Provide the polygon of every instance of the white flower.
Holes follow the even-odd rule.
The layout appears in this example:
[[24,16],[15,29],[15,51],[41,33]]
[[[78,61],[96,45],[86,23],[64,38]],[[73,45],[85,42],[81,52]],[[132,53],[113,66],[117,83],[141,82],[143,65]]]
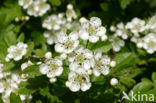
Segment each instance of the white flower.
[[33,3],[26,9],[28,9],[27,12],[30,16],[36,16],[34,17],[42,16],[50,9],[50,5],[46,3],[46,0],[37,0],[33,1]]
[[59,30],[61,27],[61,25],[66,23],[67,22],[63,19],[61,19],[63,18],[59,16],[59,13],[58,15],[52,14],[53,15],[49,16],[46,18],[45,19],[43,22],[42,26],[47,29],[50,30]]
[[52,53],[51,52],[47,52],[45,55],[45,58],[48,59],[52,58]]
[[116,78],[112,78],[110,82],[111,85],[114,86],[118,84],[118,80]]
[[18,2],[20,6],[21,6],[25,9],[27,9],[33,2],[33,0],[19,0]]
[[68,81],[66,82],[66,86],[69,87],[70,90],[74,92],[76,92],[80,90],[83,91],[88,91],[86,90],[90,89],[91,85],[89,76],[83,68],[78,68],[77,70],[73,71],[71,71],[68,75]]
[[22,71],[28,67],[34,64],[30,61],[26,61],[28,62],[22,63],[21,67]]
[[47,44],[51,45],[55,43],[56,39],[56,36],[58,33],[54,31],[45,31],[43,35],[44,35],[44,36],[47,40],[46,39],[47,43]]
[[17,61],[21,60],[24,55],[25,55],[27,51],[27,46],[28,48],[27,44],[25,44],[21,42],[20,42],[16,45],[10,46],[8,49],[8,55],[5,57],[8,59],[15,59],[13,60]]
[[116,27],[113,25],[110,26],[110,31],[115,32],[116,31]]
[[[10,103],[10,99],[9,99],[11,92],[16,93],[14,94],[18,94],[19,88],[19,86],[18,86],[20,82],[24,81],[25,79],[25,77],[24,76],[17,73],[17,72],[13,72],[8,75],[5,75],[0,81],[0,92],[2,96],[3,101],[5,102],[3,103]],[[31,98],[26,98],[32,96],[30,95],[25,95],[25,98],[22,98],[22,101],[25,102],[25,100],[29,100],[30,102]]]
[[127,23],[126,25],[126,29],[130,29],[130,31],[135,35],[133,36],[138,36],[139,34],[137,33],[144,31],[145,27],[144,29],[145,23],[145,21],[138,18],[134,18],[133,20],[132,18],[132,21]]
[[46,74],[48,78],[55,78],[56,76],[60,76],[62,73],[63,72],[62,61],[59,57],[54,57],[56,58],[46,60],[45,63],[41,64],[40,67],[40,71],[42,74]]
[[66,13],[67,21],[71,22],[73,17],[74,20],[75,18],[76,20],[77,16],[73,8],[73,5],[69,4],[68,3]]
[[111,67],[115,67],[116,66],[116,62],[115,61],[111,61],[110,64]]
[[117,52],[121,50],[119,49],[125,45],[125,42],[123,40],[116,36],[112,36],[114,37],[110,38],[110,40],[112,43],[113,50]]
[[55,43],[55,51],[61,53],[68,53],[66,54],[70,53],[75,50],[78,45],[79,45],[78,34],[77,32],[71,32],[68,36],[65,32],[61,32],[59,36],[58,34],[56,45]]
[[122,22],[118,24],[117,23],[117,27],[116,34],[120,37],[122,37],[122,39],[125,39],[123,40],[128,39],[128,34],[129,36],[128,31],[125,27],[125,26]]
[[143,38],[143,48],[147,50],[148,53],[151,54],[155,52],[156,50],[156,35],[152,33],[149,34]]
[[93,57],[94,57],[92,60],[91,65],[93,69],[93,74],[96,76],[100,76],[100,74],[107,75],[109,72],[109,68],[110,62],[111,62],[109,57],[107,56],[103,56],[101,52],[97,51],[95,52]]
[[84,40],[88,40],[93,43],[97,42],[99,39],[100,38],[105,35],[106,31],[105,27],[101,26],[102,24],[101,20],[97,17],[93,17],[89,20],[91,21],[82,22],[81,25],[81,29],[79,31],[80,38]]
[[68,60],[70,63],[69,67],[70,69],[70,70],[74,71],[81,66],[82,68],[86,70],[90,69],[91,66],[90,62],[91,58],[92,60],[93,54],[90,50],[86,49],[81,46],[79,47],[75,50],[75,51],[70,54],[69,53]]
[[156,15],[152,16],[149,20],[147,25],[148,25],[150,29],[154,31],[156,34]]
[[142,38],[138,38],[136,44],[138,48],[142,48],[143,46],[143,42]]

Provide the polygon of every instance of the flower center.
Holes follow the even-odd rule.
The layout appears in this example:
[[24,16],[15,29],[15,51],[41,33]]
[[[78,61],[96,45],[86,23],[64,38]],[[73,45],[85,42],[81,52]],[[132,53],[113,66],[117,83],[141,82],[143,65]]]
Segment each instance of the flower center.
[[58,68],[58,65],[57,65],[53,63],[51,64],[50,65],[51,70],[55,70],[54,71]]
[[64,42],[66,43],[64,44],[66,49],[73,48],[74,44],[73,46],[73,42],[69,41],[66,41],[68,42]]
[[94,27],[90,26],[89,25],[88,31],[90,35],[95,35],[96,33],[96,31]]
[[135,27],[138,31],[141,27],[140,25],[135,25]]
[[155,44],[153,41],[150,41],[148,44],[149,47],[152,48],[156,45]]
[[76,79],[80,84],[87,79],[82,75],[78,74],[80,75],[77,75]]
[[17,49],[16,50],[13,54],[15,56],[17,56],[21,55],[21,50]]
[[84,60],[84,58],[82,54],[80,54],[76,56],[75,61],[79,63],[82,63]]
[[101,61],[97,60],[95,62],[95,68],[100,68],[102,65]]
[[51,25],[55,25],[56,24],[55,20],[51,20]]

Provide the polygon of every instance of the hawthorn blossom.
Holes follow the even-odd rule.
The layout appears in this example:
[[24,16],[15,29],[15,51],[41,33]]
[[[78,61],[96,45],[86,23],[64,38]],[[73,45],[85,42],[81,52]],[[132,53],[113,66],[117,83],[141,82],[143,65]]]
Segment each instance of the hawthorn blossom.
[[144,37],[143,40],[143,48],[146,49],[149,54],[153,54],[156,50],[156,35],[152,33],[150,33]]
[[54,44],[57,38],[57,36],[55,36],[59,33],[58,32],[52,31],[45,31],[43,34],[46,39],[47,43],[47,44],[51,45]]
[[107,75],[109,72],[109,68],[111,61],[109,57],[108,56],[104,56],[103,57],[102,52],[96,51],[95,53],[94,51],[94,56],[92,57],[94,57],[91,62],[91,66],[93,69],[93,74],[96,76],[100,76],[102,74],[103,75]]
[[25,55],[27,51],[27,46],[28,48],[27,44],[25,44],[21,42],[20,41],[17,45],[13,45],[8,48],[8,55],[6,57],[6,61],[10,61],[8,60],[13,59],[16,61],[17,61],[21,60],[24,55]]
[[77,16],[73,8],[73,5],[72,4],[68,4],[67,7],[66,13],[67,21],[71,22],[73,17],[74,20],[75,18],[76,20]]
[[76,92],[80,90],[82,91],[86,91],[90,89],[91,85],[90,78],[88,74],[84,69],[80,67],[81,68],[78,68],[74,71],[70,71],[68,75],[68,81],[66,81],[66,85],[71,91]]
[[10,95],[12,92],[20,96],[22,101],[24,102],[28,101],[26,102],[30,102],[32,97],[31,95],[20,95],[18,94],[19,88],[19,86],[18,86],[21,81],[26,81],[25,76],[24,74],[20,75],[18,73],[14,72],[9,74],[7,72],[7,76],[6,74],[1,80],[0,78],[0,93],[2,94],[2,98],[5,103],[10,103]]
[[42,74],[46,74],[48,78],[55,80],[54,79],[56,80],[56,77],[61,75],[63,71],[62,62],[61,58],[58,57],[54,57],[56,58],[47,59],[44,64],[43,62],[40,66],[40,71]]
[[66,23],[66,20],[62,17],[64,16],[59,16],[63,14],[57,14],[59,15],[53,14],[51,15],[46,18],[45,19],[43,22],[42,26],[44,27],[42,28],[45,28],[49,30],[58,30],[62,27],[60,26]]
[[81,66],[83,68],[86,70],[89,70],[91,66],[90,61],[92,59],[93,55],[93,53],[88,49],[83,48],[85,47],[79,46],[75,51],[70,54],[69,53],[68,60],[70,63],[69,67],[70,69],[70,70],[74,71]]
[[36,16],[34,17],[42,16],[50,9],[50,5],[45,2],[48,0],[19,0],[19,5],[23,7],[23,8],[27,10],[27,14],[31,16]]
[[126,25],[126,29],[129,29],[134,35],[135,36],[139,36],[139,33],[145,30],[145,21],[138,18],[133,18],[132,21],[127,23]]
[[105,36],[106,31],[105,27],[102,26],[102,21],[97,17],[92,17],[91,19],[90,17],[90,21],[86,21],[81,23],[81,29],[79,30],[80,38],[84,40],[88,40],[93,43],[97,42],[101,37],[106,36],[106,34]]
[[120,51],[121,47],[123,47],[125,44],[125,42],[121,39],[115,35],[109,39],[112,43],[113,50],[117,52]]
[[121,23],[117,24],[117,27],[116,34],[120,37],[125,40],[128,39],[129,33],[127,29],[126,29],[124,24],[123,23],[122,21]]
[[25,9],[27,9],[33,2],[33,0],[19,0],[18,2],[20,6],[21,6]]
[[70,53],[75,50],[78,45],[79,45],[78,34],[78,33],[74,31],[75,32],[71,32],[68,36],[65,32],[61,32],[59,36],[58,34],[56,45],[55,43],[55,51],[61,53],[68,53],[66,54]]

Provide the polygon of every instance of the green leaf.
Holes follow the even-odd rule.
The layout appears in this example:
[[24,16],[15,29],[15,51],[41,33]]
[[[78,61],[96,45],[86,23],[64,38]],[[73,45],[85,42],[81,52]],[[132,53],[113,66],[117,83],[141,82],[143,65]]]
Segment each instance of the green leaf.
[[12,68],[13,69],[15,66],[15,65],[13,61],[9,62],[4,63],[3,73],[4,72],[10,72]]
[[144,93],[151,89],[153,86],[152,82],[146,81],[142,81],[144,82],[141,82],[134,86],[134,88],[132,89],[134,93],[139,93],[137,92]]
[[126,86],[126,87],[130,88],[136,83],[134,79],[123,77],[121,79],[120,77],[120,82]]
[[45,52],[44,51],[40,49],[37,49],[33,51],[34,53],[40,57],[44,57],[45,56]]
[[100,6],[104,11],[108,11],[109,7],[109,4],[107,3],[101,3]]
[[109,42],[104,42],[100,41],[94,44],[89,43],[89,46],[90,50],[95,51],[100,51],[104,53],[108,52],[112,47],[112,44]]
[[60,6],[61,5],[61,1],[59,0],[49,0],[52,4],[56,6]]
[[91,82],[94,82],[94,84],[104,84],[106,81],[106,77],[102,76],[97,77],[93,76],[91,78]]
[[153,72],[152,75],[152,79],[156,84],[156,72]]
[[27,52],[25,56],[24,57],[26,58],[30,56],[33,51],[34,47],[34,42],[29,42],[27,43],[28,47]]
[[4,103],[1,97],[0,98],[0,103]]
[[22,11],[20,6],[19,6],[17,1],[13,1],[9,2],[7,3],[6,1],[5,6],[5,7],[0,8],[0,12],[1,10],[0,15],[0,24],[3,24],[1,25],[0,26],[4,26],[3,27],[7,25],[13,20],[16,18],[14,17],[22,18]]
[[20,42],[24,42],[25,37],[24,33],[21,33],[18,38],[17,41]]
[[134,0],[121,0],[120,4],[122,9],[126,9],[127,6],[131,4],[130,3]]
[[135,58],[135,55],[132,53],[128,52],[126,53],[118,53],[113,60],[116,61],[116,67],[114,68],[118,68],[126,64],[129,64],[131,60]]
[[19,85],[19,89],[18,93],[21,94],[25,94],[23,95],[30,94],[31,94],[35,92],[35,90],[33,89],[29,89],[29,83],[27,82],[21,82]]
[[12,31],[8,32],[5,34],[5,35],[4,39],[8,46],[15,45],[16,43],[16,34]]
[[14,93],[11,93],[10,98],[10,103],[22,103],[22,102],[19,96]]
[[24,69],[23,72],[24,73],[30,74],[29,75],[29,77],[39,76],[43,74],[41,74],[39,69],[40,69],[38,65],[33,65],[31,66],[30,66]]
[[[35,45],[38,46],[46,43],[46,39],[45,38],[42,34],[42,33],[37,31],[33,31],[31,34],[31,36],[33,39]],[[36,35],[37,35],[37,36],[36,37]]]

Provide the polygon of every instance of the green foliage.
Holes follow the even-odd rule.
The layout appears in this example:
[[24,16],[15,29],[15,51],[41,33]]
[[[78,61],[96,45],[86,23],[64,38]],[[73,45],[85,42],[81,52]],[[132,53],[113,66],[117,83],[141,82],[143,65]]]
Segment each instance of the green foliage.
[[127,6],[130,5],[131,2],[135,0],[121,0],[120,4],[122,9],[126,9]]
[[[140,92],[141,93],[152,94],[156,95],[156,54],[149,55],[146,51],[142,49],[138,49],[133,43],[130,43],[130,39],[126,40],[125,46],[121,50],[120,52],[114,52],[112,49],[112,43],[108,41],[104,42],[99,40],[97,43],[93,43],[86,41],[80,40],[80,45],[84,46],[94,52],[96,51],[100,51],[104,54],[109,55],[113,61],[116,61],[116,66],[110,69],[109,75],[105,76],[98,76],[100,77],[91,76],[92,87],[88,91],[84,92],[71,92],[65,85],[65,83],[68,79],[68,73],[70,72],[67,60],[64,60],[63,65],[64,69],[62,75],[57,78],[57,83],[50,83],[46,75],[41,74],[39,65],[36,64],[40,61],[44,62],[45,57],[45,53],[48,51],[52,52],[53,57],[61,55],[58,53],[54,52],[54,45],[48,45],[44,36],[43,33],[45,30],[42,26],[42,22],[44,18],[48,15],[53,14],[57,14],[61,12],[65,12],[66,5],[70,3],[76,9],[76,13],[78,13],[78,17],[80,16],[88,18],[95,16],[99,17],[103,21],[102,25],[106,27],[108,31],[107,32],[108,37],[112,36],[109,30],[110,25],[114,25],[120,22],[129,22],[132,18],[137,17],[144,19],[148,18],[155,13],[156,7],[151,7],[150,2],[146,2],[149,0],[46,0],[51,5],[51,9],[42,17],[30,17],[29,21],[22,20],[22,17],[27,15],[27,12],[18,5],[18,0],[1,0],[0,3],[0,63],[4,64],[3,72],[12,72],[18,69],[20,74],[27,74],[27,81],[24,81],[19,84],[19,90],[18,94],[11,93],[10,98],[10,103],[22,103],[19,94],[27,94],[31,94],[33,98],[30,103],[118,103],[118,100],[121,100],[123,90],[130,94],[132,90],[136,93]],[[27,52],[23,59],[20,61],[14,61],[6,62],[5,59],[7,54],[7,50],[9,46],[17,44],[19,42],[23,42],[28,45]],[[32,61],[33,65],[27,67],[23,70],[21,70],[21,64],[29,60]],[[115,86],[110,86],[110,81],[113,77],[118,79],[119,83]],[[20,21],[15,23],[15,17],[18,17]],[[4,103],[2,99],[0,97],[0,103]],[[125,100],[124,103],[131,103]]]
[[11,93],[10,96],[10,103],[22,103],[22,102],[19,96],[13,93]]

